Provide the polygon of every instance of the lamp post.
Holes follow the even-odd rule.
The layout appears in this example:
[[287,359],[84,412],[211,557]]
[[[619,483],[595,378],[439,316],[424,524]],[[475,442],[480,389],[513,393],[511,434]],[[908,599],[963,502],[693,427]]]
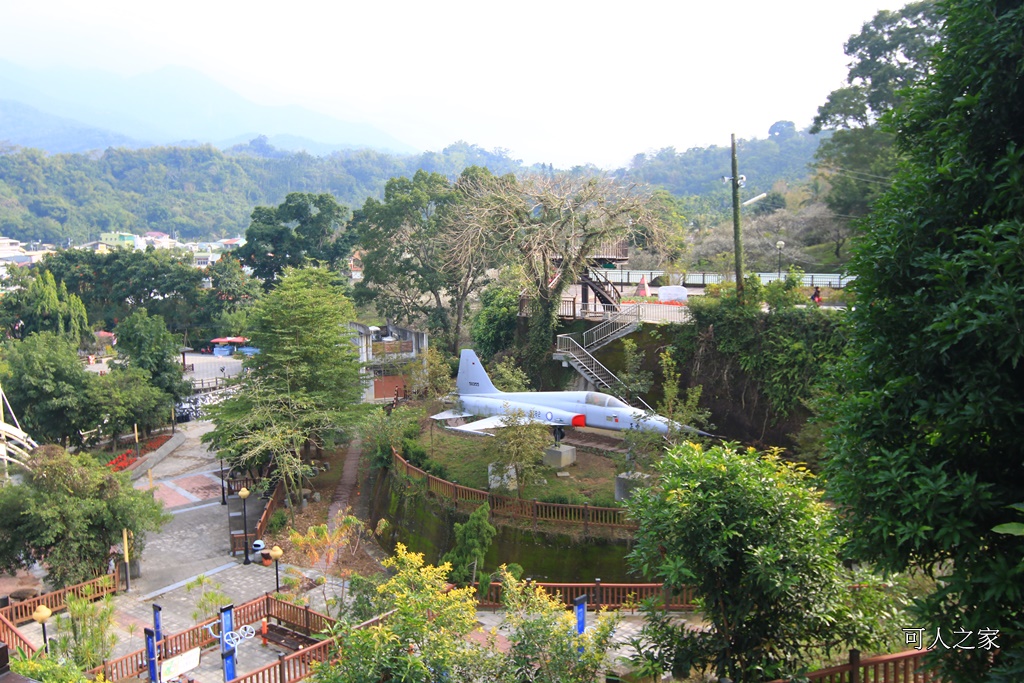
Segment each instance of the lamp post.
[[275,574],[276,592],[280,592],[279,569],[279,559],[283,556],[283,551],[279,546],[274,545],[269,552],[270,557],[274,560],[275,566]]
[[244,487],[237,493],[243,502],[243,525],[244,547],[244,559],[243,564],[247,565],[251,564],[251,560],[249,556],[249,548],[247,531],[246,499],[250,496],[250,491]]
[[227,486],[224,471],[224,462],[223,457],[220,457],[220,469],[221,491],[221,505],[227,505],[226,492]]
[[781,261],[782,251],[785,246],[785,242],[781,240],[778,240],[775,245],[778,251],[778,276],[781,280]]
[[53,613],[46,605],[40,603],[34,611],[32,615],[33,620],[37,622],[41,627],[44,647],[44,651],[49,655],[48,645],[48,641],[45,623]]

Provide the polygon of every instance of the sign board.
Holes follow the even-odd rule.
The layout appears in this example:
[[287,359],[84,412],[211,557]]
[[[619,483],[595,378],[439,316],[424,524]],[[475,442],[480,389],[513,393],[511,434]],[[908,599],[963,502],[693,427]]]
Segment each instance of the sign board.
[[586,623],[587,597],[585,594],[576,598],[574,601],[575,610],[577,622],[577,633],[584,634]]
[[160,675],[160,681],[168,681],[177,678],[182,674],[192,670],[199,666],[201,648],[196,647],[181,654],[165,660],[161,662]]

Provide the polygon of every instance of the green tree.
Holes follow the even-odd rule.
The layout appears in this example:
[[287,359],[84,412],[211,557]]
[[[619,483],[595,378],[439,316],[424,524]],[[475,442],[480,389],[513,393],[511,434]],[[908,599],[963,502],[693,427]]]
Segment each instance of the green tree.
[[207,267],[206,274],[210,279],[211,288],[208,292],[206,303],[206,317],[213,322],[223,316],[244,310],[257,301],[263,293],[259,281],[246,274],[237,258],[232,254],[227,254]]
[[301,452],[310,445],[320,448],[338,441],[359,420],[359,405],[362,392],[356,351],[347,323],[355,318],[352,305],[326,268],[286,269],[276,287],[254,306],[250,320],[250,340],[261,352],[247,361],[248,369],[237,392],[210,411],[216,427],[202,438],[244,466],[268,465],[274,457],[295,487],[302,475]]
[[451,223],[461,221],[460,205],[463,199],[462,186],[472,179],[491,176],[486,170],[473,167],[466,170],[454,188],[443,175],[420,170],[411,178],[392,178],[386,185],[383,202],[370,198],[352,220],[357,227],[362,251],[363,278],[356,288],[357,296],[374,301],[379,312],[387,317],[412,323],[425,323],[433,335],[440,337],[447,353],[457,354],[469,298],[486,283],[489,253],[483,249],[455,260],[444,236]]
[[483,563],[492,541],[497,532],[496,528],[489,523],[490,507],[485,502],[473,512],[465,523],[454,523],[455,546],[442,557],[442,562],[451,566],[450,580],[459,584],[472,584],[478,575],[487,576],[483,572]]
[[114,331],[118,340],[118,359],[114,361],[114,371],[126,367],[137,368],[148,372],[152,385],[176,401],[191,393],[192,386],[183,376],[183,369],[180,361],[181,343],[168,330],[162,318],[158,316],[150,316],[145,308],[138,308],[128,317],[119,323]]
[[831,137],[822,141],[815,155],[820,170],[827,175],[830,188],[826,201],[830,209],[842,219],[867,215],[874,201],[888,188],[899,161],[891,132],[880,126],[879,120],[902,102],[901,90],[922,80],[930,71],[930,56],[939,37],[941,18],[934,0],[924,0],[908,4],[899,11],[882,10],[845,44],[845,53],[852,58],[847,79],[848,85],[833,92],[819,109],[811,129],[812,134],[828,129],[834,131]]
[[126,473],[116,473],[86,455],[71,455],[58,446],[46,446],[34,451],[22,484],[0,488],[0,565],[11,571],[44,562],[48,570],[47,583],[57,588],[85,581],[105,572],[111,557],[111,548],[121,543],[123,528],[133,533],[136,552],[142,554],[147,532],[158,530],[170,517],[150,492],[134,489]]
[[542,372],[548,363],[562,295],[589,265],[592,257],[601,249],[625,240],[641,226],[655,222],[647,207],[647,196],[638,188],[605,178],[567,174],[559,176],[479,177],[466,187],[467,198],[459,220],[450,239],[455,258],[467,259],[486,252],[499,253],[522,273],[530,301],[529,327],[524,355],[526,367],[535,385],[541,386]]
[[782,462],[777,455],[735,450],[729,445],[705,449],[691,442],[671,448],[656,466],[660,478],[654,488],[637,490],[627,505],[639,528],[630,561],[633,567],[646,576],[679,587],[692,584],[699,598],[700,610],[710,626],[706,631],[681,638],[674,646],[680,651],[665,659],[693,663],[700,669],[710,664],[718,675],[741,681],[768,680],[796,672],[810,648],[844,645],[863,647],[873,642],[869,621],[851,608],[850,580],[841,566],[843,538],[835,533],[834,514],[804,468]]
[[471,332],[475,349],[482,359],[489,359],[499,352],[513,347],[519,318],[519,291],[516,287],[499,283],[495,283],[483,289],[480,296],[481,308],[472,319]]
[[504,612],[503,626],[509,633],[510,649],[506,656],[500,677],[495,678],[505,683],[519,683],[526,681],[537,683],[592,683],[607,666],[607,655],[618,620],[617,614],[602,611],[582,635],[577,633],[574,614],[566,610],[561,600],[551,596],[540,587],[518,580],[503,568],[500,574]]
[[451,367],[445,357],[434,347],[429,347],[423,357],[409,362],[403,369],[403,374],[408,378],[409,389],[413,394],[422,396],[432,401],[447,395],[454,390],[454,383],[451,374]]
[[89,396],[90,388],[96,379],[87,372],[79,358],[76,349],[77,343],[50,331],[30,335],[22,341],[8,341],[3,349],[2,382],[12,408],[27,433],[41,443],[81,444],[80,430],[91,429],[95,424],[96,414]]
[[117,248],[106,254],[77,249],[64,250],[47,256],[43,263],[57,281],[66,283],[69,292],[81,298],[92,324],[102,323],[109,331],[139,307],[145,307],[153,315],[160,315],[171,330],[182,333],[195,324],[200,311],[199,301],[202,273],[192,265],[192,256],[189,252],[150,248],[145,251]]
[[123,434],[132,434],[136,426],[142,433],[148,433],[159,426],[168,424],[174,404],[169,396],[151,383],[151,377],[145,369],[134,367],[113,368],[107,375],[92,377],[83,398],[89,402],[95,421],[88,426],[98,428],[99,434],[109,439],[109,446],[112,451],[116,448],[118,437]]
[[495,475],[503,478],[508,470],[514,473],[517,496],[522,499],[525,488],[537,478],[543,451],[550,441],[547,428],[543,425],[532,422],[521,409],[509,409],[506,404],[506,413],[502,419],[502,427],[497,430],[487,449],[495,466]]
[[0,324],[7,330],[10,337],[21,339],[35,332],[51,332],[68,338],[77,346],[88,342],[91,335],[86,310],[80,298],[69,293],[63,281],[58,285],[49,270],[37,271],[31,276],[25,271],[15,270],[6,286],[9,290],[0,301]]
[[508,392],[521,392],[530,391],[530,379],[513,356],[507,356],[500,361],[492,365],[490,372],[491,380],[498,390]]
[[403,545],[398,544],[395,555],[384,561],[384,567],[390,570],[391,576],[377,587],[372,599],[375,614],[388,613],[388,617],[367,628],[359,629],[344,623],[337,631],[337,649],[330,662],[318,667],[313,677],[314,683],[376,683],[380,681],[402,681],[406,683],[431,683],[440,679],[453,681],[494,680],[492,668],[487,668],[488,653],[467,642],[465,636],[476,629],[476,600],[472,588],[451,588],[446,578],[451,568],[446,564],[436,567],[425,565],[421,554],[408,553]]
[[288,193],[283,203],[276,207],[257,207],[253,211],[250,225],[246,232],[246,244],[235,251],[237,258],[252,269],[254,275],[263,281],[265,290],[271,290],[286,268],[303,266],[309,260],[331,267],[351,249],[343,233],[343,225],[349,210],[338,203],[331,194]]
[[854,555],[891,570],[917,566],[935,575],[938,588],[916,606],[920,626],[930,629],[998,630],[999,655],[984,649],[958,650],[950,657],[935,657],[945,681],[1015,681],[1024,676],[1024,593],[1024,537],[996,533],[1024,488],[1024,445],[1019,434],[1024,415],[1024,337],[1020,333],[1020,301],[1024,291],[1024,183],[1021,175],[1024,132],[1017,122],[1024,107],[1024,57],[1019,36],[1024,35],[1024,6],[1019,2],[969,1],[941,3],[945,23],[933,73],[908,93],[907,103],[893,118],[898,144],[909,163],[866,223],[850,269],[858,275],[856,296],[863,304],[850,311],[850,353],[839,381],[827,469],[830,494],[843,509]]

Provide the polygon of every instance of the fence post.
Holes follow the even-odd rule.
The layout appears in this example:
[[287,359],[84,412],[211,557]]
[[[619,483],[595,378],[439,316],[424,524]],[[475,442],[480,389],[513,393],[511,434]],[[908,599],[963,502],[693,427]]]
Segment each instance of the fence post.
[[278,656],[278,673],[279,683],[287,683],[285,653],[279,651]]
[[533,516],[534,530],[536,530],[538,521],[538,500],[534,498],[533,503]]
[[601,609],[602,605],[601,578],[595,578],[595,583],[594,600],[597,611]]
[[590,514],[589,503],[584,503],[584,534],[586,535],[588,534],[589,526]]
[[307,604],[304,608],[304,612],[305,630],[307,636],[311,635],[310,624],[310,609]]
[[859,683],[860,665],[860,652],[856,649],[851,649],[849,652],[849,661],[851,669],[849,679],[850,683]]

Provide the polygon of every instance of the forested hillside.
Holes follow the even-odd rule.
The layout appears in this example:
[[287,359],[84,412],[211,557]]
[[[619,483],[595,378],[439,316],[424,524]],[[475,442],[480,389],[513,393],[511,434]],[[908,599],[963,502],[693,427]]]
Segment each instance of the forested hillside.
[[[279,204],[289,192],[330,193],[343,205],[357,209],[368,197],[380,198],[389,178],[412,175],[419,169],[454,178],[470,165],[484,166],[497,175],[527,171],[550,172],[555,169],[541,166],[529,169],[502,150],[488,151],[461,141],[438,152],[402,156],[367,150],[337,152],[323,157],[277,150],[262,137],[223,151],[210,146],[192,147],[111,148],[101,154],[48,154],[36,150],[0,146],[0,234],[26,242],[76,244],[98,239],[100,232],[121,231],[139,234],[153,230],[169,233],[184,241],[214,239],[245,234],[253,207]],[[719,179],[730,170],[729,149],[712,147],[677,154],[670,148],[649,156],[638,155],[629,168],[614,172],[620,178],[663,186],[677,196],[701,195],[707,198],[705,213],[727,212],[729,195]],[[747,177],[751,194],[769,190],[778,180],[798,180],[805,177],[819,139],[796,131],[790,122],[779,122],[773,126],[768,139],[743,141],[741,148],[741,170]],[[598,168],[572,169],[581,173],[602,173]]]

